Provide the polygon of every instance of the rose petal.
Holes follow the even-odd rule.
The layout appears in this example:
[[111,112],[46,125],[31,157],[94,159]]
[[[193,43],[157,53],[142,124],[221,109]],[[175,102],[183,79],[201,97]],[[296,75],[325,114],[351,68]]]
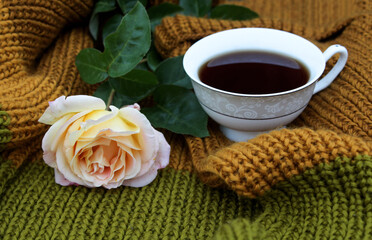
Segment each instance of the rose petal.
[[158,168],[164,168],[169,164],[170,152],[170,146],[166,140],[164,136],[161,132],[155,130],[159,140],[159,151],[155,160],[155,163]]
[[69,113],[75,113],[83,111],[88,109],[91,110],[96,110],[103,109],[107,108],[103,100],[99,98],[91,96],[81,95],[76,95],[74,96],[70,96],[68,97],[62,96],[56,99],[55,101],[49,102],[49,106],[41,117],[40,116],[39,122],[46,124],[52,125],[54,123],[59,119],[65,115]]
[[125,162],[125,166],[124,164],[125,170],[125,175],[124,179],[130,179],[138,175],[138,174],[142,168],[142,163],[139,155],[137,152],[127,151],[126,150],[126,154],[121,154],[125,156],[125,158],[121,160],[124,160]]
[[105,184],[102,186],[108,189],[116,188],[122,185],[123,181],[123,180],[115,182],[110,182],[106,184]]
[[141,110],[139,109],[141,109],[139,104],[137,103],[132,104],[134,105],[127,105],[123,107],[128,107],[133,108],[139,111]]
[[[74,145],[79,136],[78,132],[79,124],[82,120],[82,117],[92,111],[88,110],[87,110],[74,115],[67,115],[53,124],[51,128],[56,124],[60,122],[64,122],[62,126],[60,126],[56,134],[55,135],[55,139],[51,138],[51,150],[54,151],[60,143],[60,138],[68,138],[69,142],[68,146],[70,146],[70,147]],[[65,133],[67,129],[71,133],[67,134]],[[67,141],[64,141],[64,145],[65,143]],[[67,121],[64,120],[67,118]]]
[[80,141],[80,140],[76,142],[75,149],[75,153],[74,158],[77,157],[77,154],[84,149],[91,148],[102,145],[107,146],[110,144],[111,140],[107,138],[100,137],[92,141]]
[[159,148],[158,140],[154,129],[148,119],[141,113],[137,110],[133,108],[128,107],[120,108],[120,114],[119,114],[122,118],[127,120],[138,126],[141,130],[140,134],[142,136],[140,140],[141,142],[141,155],[142,162],[150,161],[155,159],[157,153]]
[[56,160],[55,152],[49,151],[44,151],[43,156],[44,162],[48,165],[53,168],[56,168],[57,167]]
[[66,179],[63,175],[58,169],[54,169],[55,171],[55,181],[56,183],[61,185],[64,186],[77,185],[77,184]]
[[91,184],[88,183],[81,178],[81,176],[75,175],[78,173],[74,173],[71,169],[69,164],[69,160],[65,158],[63,147],[61,146],[57,149],[56,153],[56,157],[57,169],[63,174],[66,179],[72,182],[76,183],[80,185],[89,186],[87,187],[92,187]]
[[149,170],[149,171],[141,176],[134,178],[126,180],[123,183],[124,186],[137,187],[142,187],[147,185],[153,181],[156,178],[157,174],[157,169],[155,165],[153,165]]
[[134,134],[139,132],[141,130],[137,126],[127,121],[123,121],[123,119],[116,117],[119,111],[115,106],[111,106],[111,112],[105,111],[95,111],[85,117],[89,119],[81,124],[82,130],[85,132],[81,135],[80,139],[84,140],[85,139],[91,139],[95,138],[99,134],[103,134],[106,130],[110,130],[113,134],[115,132],[122,136]]
[[142,161],[141,166],[140,170],[136,176],[137,177],[139,177],[147,173],[151,167],[155,164],[155,161],[153,160],[147,160],[149,161],[143,162]]
[[170,146],[167,142],[163,134],[155,129],[155,131],[159,144],[159,150],[155,159],[156,160],[151,160],[147,162],[143,163],[142,162],[141,170],[138,174],[137,177],[139,177],[145,174],[149,171],[150,168],[154,167],[158,169],[166,167],[169,163],[170,151]]
[[138,139],[136,139],[134,135],[124,136],[117,136],[117,133],[111,132],[106,135],[106,136],[113,140],[114,140],[117,142],[118,146],[125,146],[130,148],[134,150],[141,150],[140,145],[138,141]]
[[49,151],[55,152],[55,147],[52,146],[57,144],[54,143],[57,142],[58,142],[61,136],[61,134],[58,134],[58,133],[61,128],[65,123],[72,115],[66,115],[61,119],[51,126],[45,134],[42,140],[42,148],[44,152]]

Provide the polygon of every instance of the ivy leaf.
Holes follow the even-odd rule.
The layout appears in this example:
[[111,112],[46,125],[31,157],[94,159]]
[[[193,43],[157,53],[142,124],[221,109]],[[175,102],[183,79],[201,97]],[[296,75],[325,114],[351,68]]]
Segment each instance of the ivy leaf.
[[75,63],[78,70],[83,81],[88,82],[86,83],[93,84],[98,83],[104,81],[108,77],[107,68],[108,65],[107,60],[103,54],[99,50],[92,48],[87,48],[80,51],[76,58]]
[[176,86],[165,85],[157,87],[153,95],[156,106],[152,108],[144,108],[140,111],[144,113],[154,127],[167,129],[178,134],[188,134],[199,137],[204,137],[209,135],[207,127],[208,117],[199,104],[194,93],[190,90]]
[[155,48],[151,48],[147,55],[147,64],[149,68],[153,71],[157,70],[156,69],[162,61],[162,59],[160,55],[158,53]]
[[[100,98],[107,104],[108,100],[113,89],[109,82],[107,81],[103,83],[96,89],[96,90],[93,95]],[[136,101],[135,100],[128,97],[117,92],[115,92],[111,104],[119,108],[120,108],[126,105],[130,105],[136,103]]]
[[154,90],[158,84],[157,78],[154,73],[147,71],[135,69],[130,72],[122,77],[114,78],[109,78],[110,85],[119,93],[124,95],[128,97],[136,102],[144,98],[150,94]]
[[148,71],[152,70],[150,68],[149,70],[148,64],[145,62],[141,63],[140,63],[136,65],[135,69],[143,70]]
[[212,9],[210,16],[212,18],[222,19],[231,20],[248,20],[253,19],[258,17],[258,14],[248,8],[242,6],[225,4],[223,5],[219,5]]
[[92,36],[95,40],[97,40],[99,28],[99,13],[109,12],[110,11],[115,10],[115,0],[100,0],[95,4],[89,23],[89,29]]
[[179,57],[169,58],[160,63],[158,67],[156,68],[155,73],[158,78],[159,82],[164,85],[174,85],[182,87],[189,89],[192,89],[191,79],[188,76],[185,71],[183,67],[183,56],[177,56]]
[[152,31],[154,31],[156,26],[160,24],[163,17],[168,16],[173,16],[177,13],[182,11],[184,9],[178,5],[169,3],[162,3],[158,5],[156,5],[151,7],[147,10],[151,24]]
[[134,9],[135,4],[139,1],[144,6],[146,6],[147,2],[147,0],[117,0],[117,2],[119,6],[123,13],[124,14],[128,13],[133,7]]
[[187,15],[199,17],[204,17],[209,12],[211,8],[212,2],[211,0],[180,0],[179,3],[179,4],[184,10],[183,14]]
[[110,18],[105,24],[102,30],[102,38],[103,40],[110,34],[116,31],[116,30],[120,24],[121,21],[123,17],[124,16],[120,14],[116,14]]
[[137,2],[133,9],[123,17],[121,22],[116,31],[107,36],[104,43],[105,48],[104,53],[108,60],[108,73],[110,77],[116,78],[124,75],[130,71],[140,62],[147,52],[151,43],[151,29],[149,19],[146,11],[142,4]]
[[95,92],[94,92],[93,96],[100,98],[104,101],[107,106],[107,104],[111,91],[113,90],[108,81],[105,82],[99,85]]

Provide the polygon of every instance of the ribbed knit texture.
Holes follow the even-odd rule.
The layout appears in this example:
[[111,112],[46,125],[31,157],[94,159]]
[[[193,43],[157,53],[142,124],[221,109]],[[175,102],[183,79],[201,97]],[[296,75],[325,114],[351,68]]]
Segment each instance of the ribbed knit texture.
[[81,49],[94,46],[86,28],[76,28],[65,31],[65,27],[73,23],[78,26],[89,14],[94,1],[44,1],[24,0],[20,1],[8,0],[1,0],[0,5],[0,137],[0,149],[6,148],[6,157],[12,159],[18,167],[28,156],[40,151],[39,147],[42,135],[48,127],[37,122],[41,115],[48,105],[48,102],[62,95],[69,95],[91,93],[88,88],[92,88],[81,81],[75,66],[75,58]]
[[253,220],[246,219],[237,219],[221,227],[216,235],[216,239],[333,239],[371,239],[372,231],[371,178],[372,165],[370,157],[359,157],[353,159],[339,158],[330,164],[322,164],[310,170],[299,176],[292,177],[289,181],[281,182],[261,198],[257,202],[262,212],[258,213]]
[[[352,137],[347,135],[338,135],[332,132],[323,130],[315,131],[308,129],[296,129],[294,130],[288,130],[274,131],[270,134],[263,135],[250,141],[237,143],[223,148],[214,154],[201,158],[194,158],[193,162],[202,180],[212,186],[227,185],[241,195],[247,196],[253,198],[263,195],[264,193],[277,183],[290,178],[316,166],[321,163],[328,163],[335,160],[338,156],[351,157],[363,154],[371,154],[372,150],[372,144],[366,142],[359,138]],[[204,154],[203,149],[196,150],[201,143],[197,141],[193,141],[189,139],[189,146],[195,150],[194,155],[200,155]]]
[[[74,186],[62,187],[54,183],[54,171],[42,162],[41,139],[48,127],[37,122],[50,101],[62,95],[91,94],[94,87],[82,82],[74,63],[76,56],[81,49],[94,46],[86,26],[94,1],[60,0],[1,0],[0,5],[0,239],[271,239],[372,239],[372,146],[371,23],[371,1],[351,0],[324,1],[320,0],[277,0],[217,1],[212,2],[242,4],[259,13],[260,18],[250,21],[226,21],[180,16],[166,18],[156,30],[154,37],[156,47],[165,58],[183,54],[192,43],[211,33],[237,27],[266,27],[286,30],[307,38],[323,50],[335,43],[344,45],[349,50],[349,59],[343,71],[328,88],[314,96],[301,116],[285,129],[261,135],[247,142],[233,143],[224,137],[215,122],[209,121],[210,136],[202,139],[163,131],[172,148],[169,167],[161,171],[153,183],[143,188],[92,189]],[[327,70],[335,63],[335,58],[328,62]],[[164,1],[152,0],[149,4],[156,4]]]
[[[210,188],[200,182],[197,176],[186,171],[178,171],[170,168],[163,170],[153,183],[141,189],[122,187],[111,191],[100,188],[92,189],[81,187],[62,187],[54,184],[54,171],[42,163],[26,163],[14,173],[13,177],[0,171],[2,181],[10,181],[2,192],[0,204],[0,239],[210,239],[214,237],[220,239],[371,239],[372,233],[372,159],[367,156],[357,156],[351,159],[339,157],[330,164],[323,164],[278,184],[261,197],[256,199],[240,198],[232,191]],[[6,161],[0,166],[3,171],[13,169]]]

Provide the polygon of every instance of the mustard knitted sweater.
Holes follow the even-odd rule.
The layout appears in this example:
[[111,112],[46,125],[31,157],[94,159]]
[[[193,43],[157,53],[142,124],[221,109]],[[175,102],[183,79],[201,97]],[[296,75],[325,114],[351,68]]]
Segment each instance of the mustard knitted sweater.
[[[372,239],[372,114],[371,49],[372,2],[367,0],[299,0],[250,0],[233,2],[247,6],[258,13],[260,18],[250,21],[213,20],[179,15],[165,18],[155,31],[155,46],[164,58],[181,55],[197,40],[214,32],[239,27],[267,27],[289,31],[309,39],[323,50],[336,42],[348,48],[349,58],[344,70],[328,88],[314,96],[303,113],[285,129],[261,135],[249,141],[233,143],[224,137],[214,122],[209,122],[210,137],[202,138],[180,135],[164,131],[166,137],[171,146],[170,165],[161,171],[153,183],[143,188],[120,187],[116,189],[88,188],[77,186],[62,187],[55,183],[53,169],[42,162],[41,140],[48,127],[37,122],[50,101],[62,95],[92,94],[96,86],[87,85],[80,79],[74,60],[81,49],[94,46],[87,28],[87,20],[95,3],[91,0],[0,0],[0,239],[367,239]],[[330,59],[328,70],[336,61]],[[162,1],[150,1],[154,5]],[[215,1],[216,4],[230,1]]]

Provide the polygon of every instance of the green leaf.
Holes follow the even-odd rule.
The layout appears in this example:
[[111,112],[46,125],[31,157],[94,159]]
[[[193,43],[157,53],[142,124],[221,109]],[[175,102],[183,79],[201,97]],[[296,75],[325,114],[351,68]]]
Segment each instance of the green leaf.
[[95,4],[89,23],[89,29],[92,36],[95,40],[97,40],[99,28],[99,13],[109,12],[110,11],[115,10],[115,0],[100,0]]
[[[93,95],[102,99],[106,104],[113,89],[109,82],[107,81],[103,83],[96,89],[96,90]],[[135,100],[121,94],[117,92],[115,92],[114,95],[111,105],[113,105],[119,108],[120,108],[126,105],[130,105],[136,103],[136,101]]]
[[[117,0],[117,2],[119,6],[123,13],[124,14],[128,13],[135,5],[138,1],[138,0]],[[142,3],[143,6],[146,6],[147,2],[147,0],[139,0],[140,3]]]
[[189,89],[192,89],[191,79],[188,76],[184,70],[183,65],[183,56],[177,56],[179,57],[169,58],[160,63],[158,67],[156,68],[155,73],[158,78],[159,82],[164,85],[174,85],[182,87]]
[[258,14],[248,8],[242,6],[225,4],[226,5],[219,5],[212,9],[210,17],[213,18],[221,19],[234,20],[248,20],[253,19],[258,17]]
[[211,8],[212,2],[211,0],[180,0],[179,3],[179,4],[184,10],[183,14],[187,15],[199,17],[204,17],[209,12]]
[[147,64],[149,68],[153,71],[157,70],[156,69],[162,61],[162,59],[160,55],[158,53],[155,48],[151,48],[147,55]]
[[182,11],[184,9],[178,5],[169,3],[161,3],[163,4],[156,5],[149,8],[147,12],[148,12],[149,17],[151,24],[152,31],[154,31],[156,26],[160,24],[163,17],[168,16],[173,16],[177,13]]
[[122,107],[127,105],[131,105],[138,102],[139,101],[134,98],[131,98],[127,96],[121,94],[117,92],[116,92],[114,96],[114,98],[112,104],[113,105],[119,108],[123,108]]
[[116,14],[110,18],[105,24],[102,30],[102,38],[103,40],[110,34],[116,31],[116,30],[120,24],[121,21],[123,17],[124,16],[120,14]]
[[149,19],[146,11],[142,4],[136,3],[133,9],[123,17],[119,26],[115,32],[108,35],[104,41],[105,51],[104,49],[104,54],[107,58],[109,63],[108,68],[108,73],[110,77],[116,78],[124,75],[133,69],[140,62],[147,52],[151,43],[151,29]]
[[106,104],[107,106],[107,102],[109,98],[111,91],[113,90],[108,81],[106,81],[99,85],[95,92],[94,92],[93,96],[97,97],[102,99]]
[[124,95],[128,97],[136,102],[144,98],[150,94],[154,90],[158,84],[157,78],[154,73],[147,71],[135,69],[130,72],[122,77],[114,78],[109,78],[110,85],[119,93]]
[[75,63],[78,70],[83,81],[88,82],[86,83],[93,84],[98,83],[104,81],[108,77],[107,68],[108,65],[107,60],[103,54],[99,50],[92,48],[87,48],[80,51],[76,58]]
[[156,102],[156,106],[152,108],[144,108],[140,111],[145,114],[154,127],[163,128],[179,134],[188,134],[199,137],[204,137],[209,135],[207,128],[208,117],[199,104],[194,93],[190,90],[176,86],[164,86],[166,85],[157,87],[154,93],[154,101]]
[[137,65],[134,69],[142,70],[149,71],[152,69],[149,69],[148,64],[145,62],[143,62],[138,64]]

